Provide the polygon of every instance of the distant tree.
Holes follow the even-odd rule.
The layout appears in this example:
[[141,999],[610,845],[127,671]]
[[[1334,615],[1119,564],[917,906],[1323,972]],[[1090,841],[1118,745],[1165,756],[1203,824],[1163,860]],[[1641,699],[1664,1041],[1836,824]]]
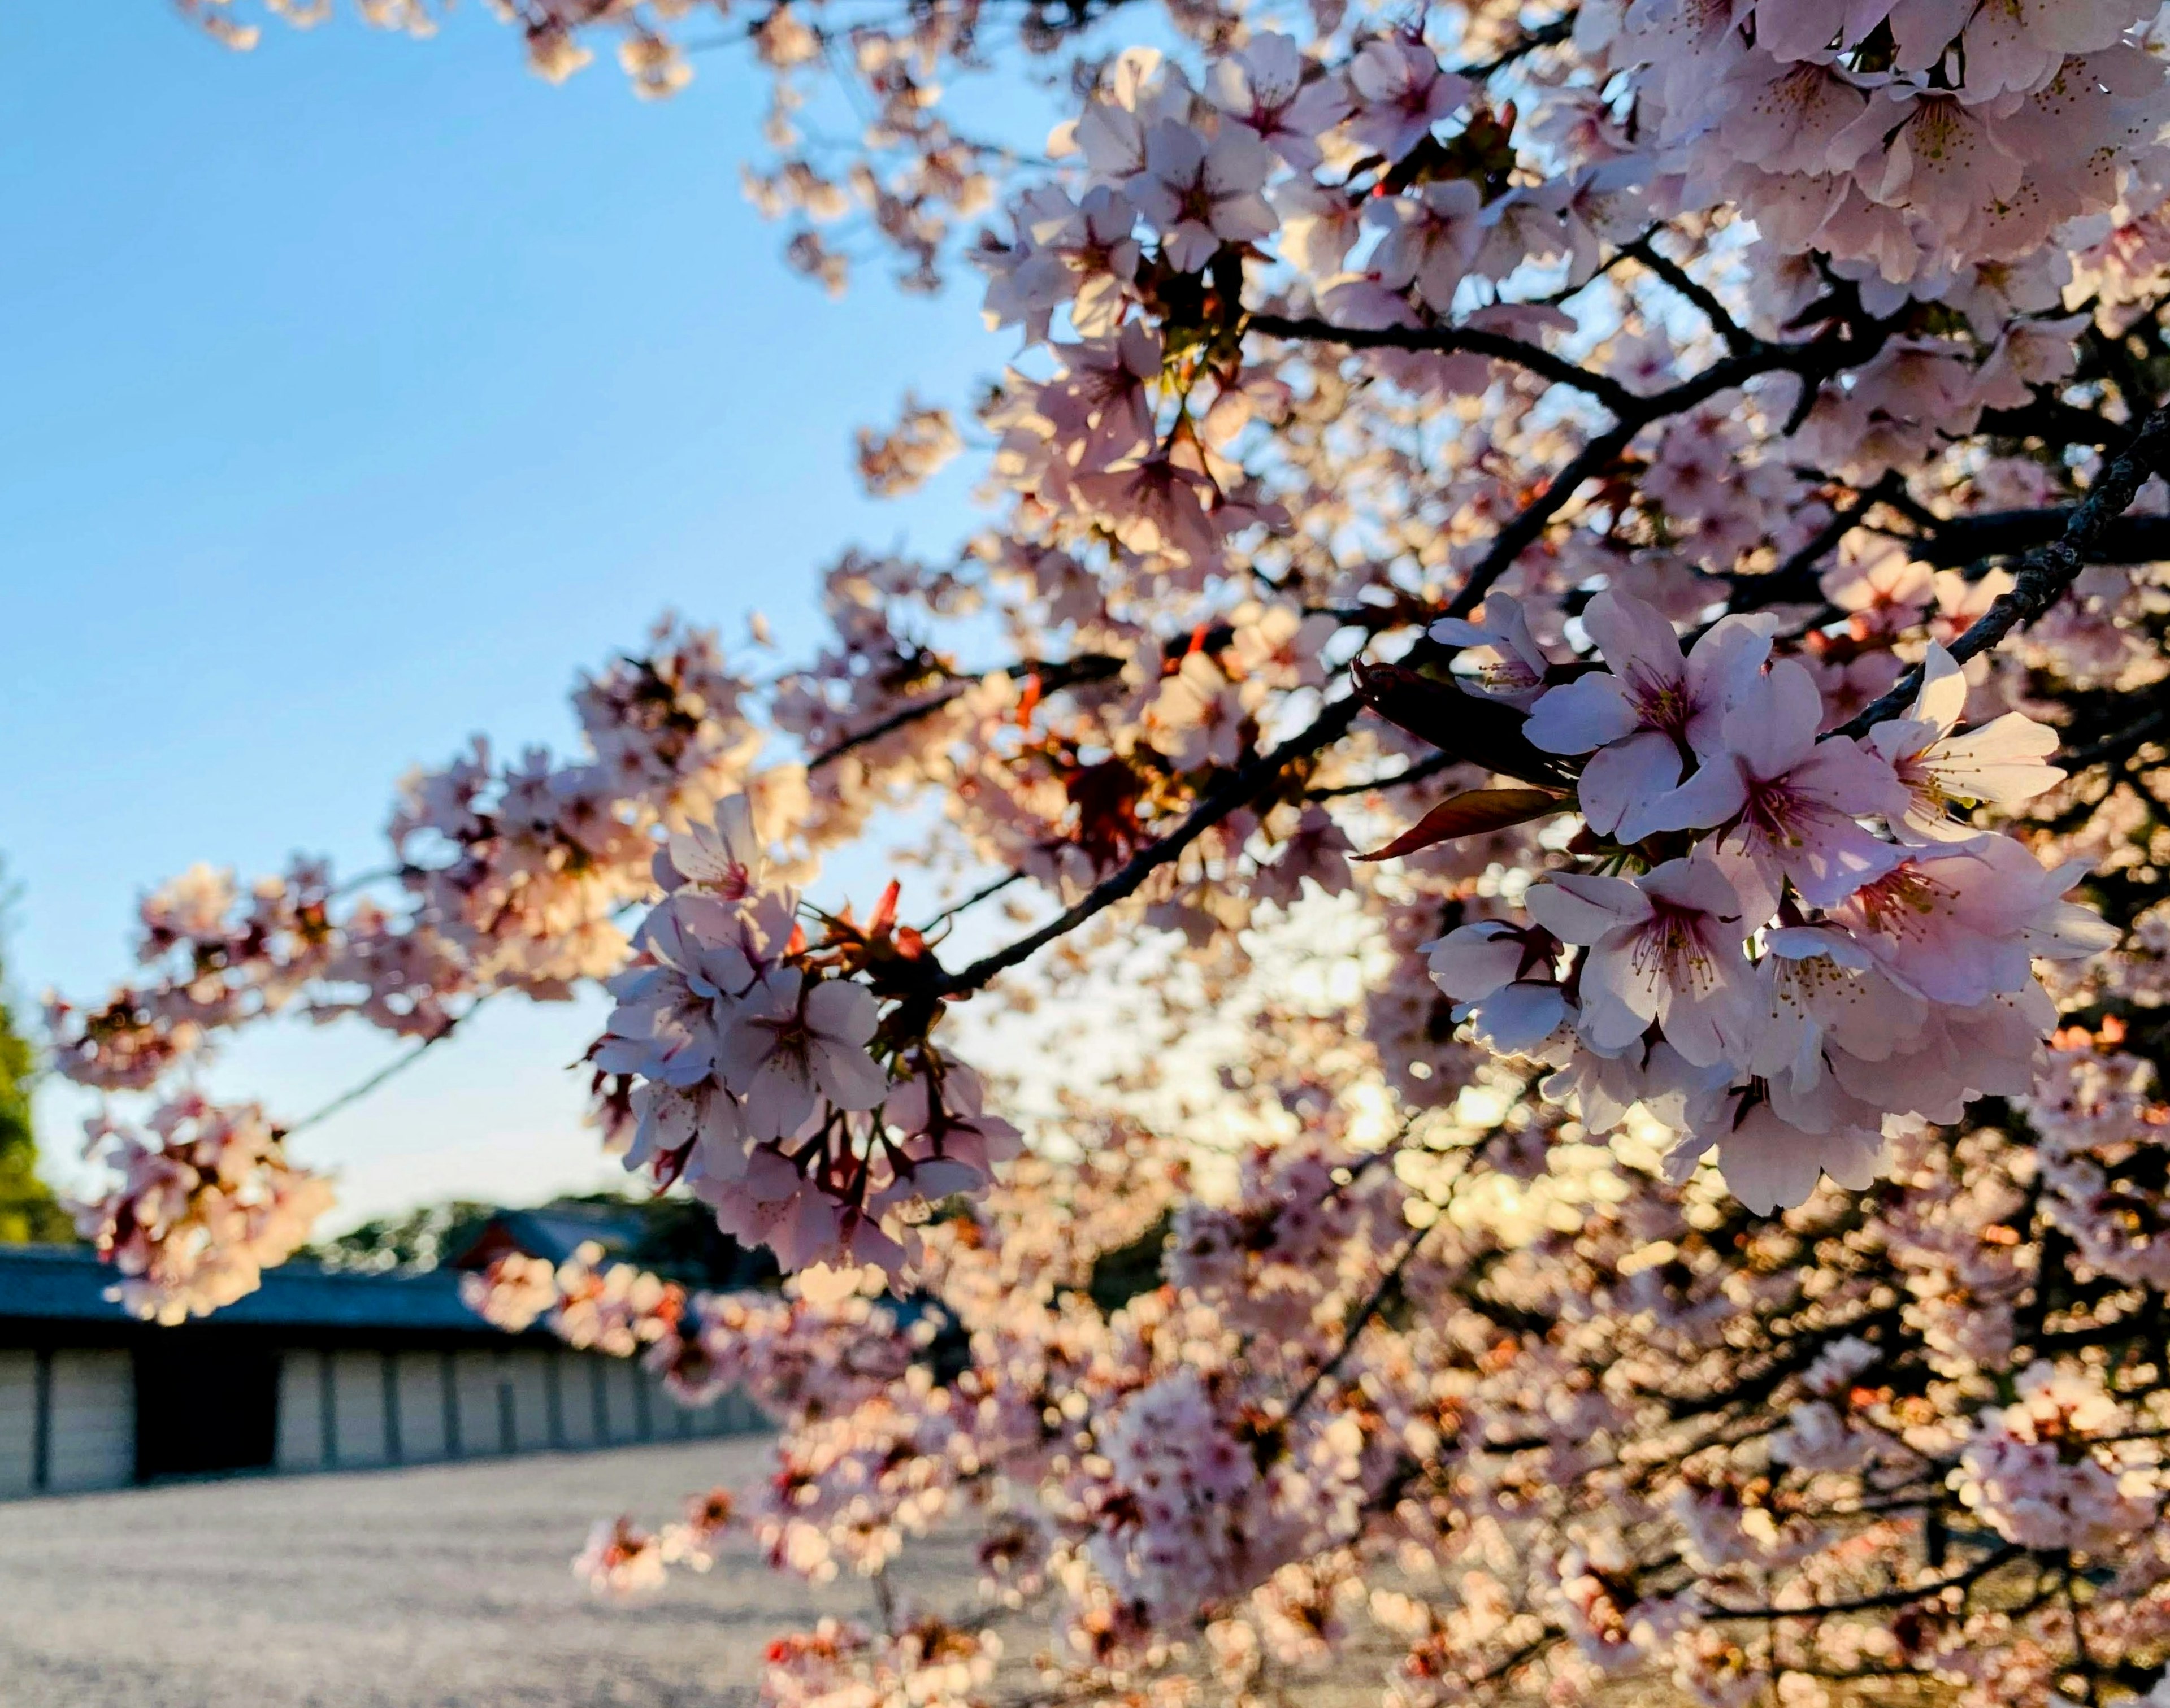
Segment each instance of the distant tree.
[[480,1232],[499,1207],[478,1201],[457,1199],[421,1206],[395,1215],[371,1219],[339,1236],[305,1249],[299,1256],[313,1258],[330,1268],[370,1273],[430,1271],[457,1257]]
[[[555,1230],[568,1241],[576,1237],[579,1223],[592,1221],[596,1241],[613,1258],[631,1262],[667,1278],[693,1285],[759,1286],[776,1279],[777,1267],[765,1249],[746,1247],[719,1230],[713,1215],[694,1200],[673,1198],[639,1198],[622,1192],[560,1196],[536,1207],[533,1214],[575,1226],[575,1233]],[[508,1212],[502,1207],[473,1200],[453,1199],[366,1221],[334,1238],[318,1242],[298,1254],[331,1268],[367,1273],[421,1273],[457,1262],[473,1248],[494,1219]]]
[[[0,944],[0,1244],[71,1241],[76,1237],[71,1219],[37,1170],[38,1155],[29,1097],[37,1065],[30,1043],[17,1026],[5,998],[4,944]],[[0,914],[4,914],[10,894],[0,883]]]

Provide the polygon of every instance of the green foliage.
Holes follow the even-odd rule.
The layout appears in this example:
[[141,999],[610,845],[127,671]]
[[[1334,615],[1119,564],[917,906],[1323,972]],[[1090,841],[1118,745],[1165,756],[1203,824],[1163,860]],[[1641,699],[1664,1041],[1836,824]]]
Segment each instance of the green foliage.
[[37,1172],[38,1154],[29,1096],[37,1070],[35,1054],[29,1041],[18,1027],[4,994],[4,960],[0,960],[0,1245],[72,1241],[75,1236],[71,1219]]
[[1103,1252],[1095,1258],[1087,1289],[1089,1297],[1104,1316],[1109,1316],[1137,1296],[1163,1284],[1166,1252],[1174,1224],[1172,1214],[1166,1212],[1136,1241],[1126,1246]]
[[[697,1287],[763,1285],[775,1279],[776,1269],[767,1251],[747,1252],[718,1230],[713,1213],[692,1199],[604,1192],[559,1197],[529,1213],[555,1223],[555,1233],[568,1244],[588,1236],[604,1246],[607,1257]],[[501,1207],[472,1200],[450,1200],[369,1220],[334,1238],[318,1243],[300,1254],[329,1268],[369,1273],[419,1273],[454,1262],[470,1249]]]

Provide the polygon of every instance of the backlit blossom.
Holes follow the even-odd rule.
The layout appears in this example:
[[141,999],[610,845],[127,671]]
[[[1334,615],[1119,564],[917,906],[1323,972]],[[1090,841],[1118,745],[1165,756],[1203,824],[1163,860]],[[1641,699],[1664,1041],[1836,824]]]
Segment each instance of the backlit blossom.
[[1763,628],[1752,620],[1728,617],[1698,640],[1685,658],[1671,624],[1654,608],[1632,595],[1606,591],[1592,600],[1583,620],[1609,668],[1547,691],[1533,707],[1526,732],[1532,744],[1548,751],[1572,755],[1599,750],[1582,771],[1578,798],[1591,829],[1633,841],[1654,829],[1652,808],[1681,781],[1683,748],[1695,755],[1718,750],[1725,711],[1734,694],[1764,660],[1770,645]]
[[1472,92],[1468,81],[1444,69],[1431,50],[1420,40],[1385,35],[1368,43],[1355,55],[1349,75],[1357,106],[1346,127],[1354,140],[1392,161],[1405,156],[1435,125],[1463,106]]
[[825,1097],[842,1110],[861,1110],[875,1107],[886,1091],[886,1080],[865,1049],[878,1024],[877,1005],[865,988],[847,981],[820,980],[809,986],[798,969],[786,967],[758,983],[733,1006],[719,1055],[724,1076],[746,1100],[747,1119],[756,1134],[787,1137],[812,1114],[817,1097]]
[[2017,711],[1960,734],[1955,734],[1970,693],[1964,674],[1943,646],[1932,641],[1920,690],[1908,715],[1871,729],[1865,744],[1889,764],[1907,795],[1905,810],[1892,820],[1894,831],[1917,843],[1964,840],[1975,834],[1973,826],[1954,820],[1952,808],[1984,803],[2010,809],[2043,793],[2065,778],[2064,771],[2046,762],[2059,745],[2056,733]]
[[1494,594],[1488,600],[1474,622],[1456,618],[1440,619],[1426,632],[1430,638],[1444,645],[1483,650],[1478,681],[1483,694],[1527,710],[1543,692],[1551,659],[1532,636],[1521,604],[1508,595]]
[[1740,898],[1715,862],[1701,856],[1661,864],[1639,880],[1563,874],[1530,890],[1526,903],[1535,919],[1564,942],[1591,946],[1582,971],[1582,1030],[1599,1049],[1624,1048],[1654,1022],[1684,1058],[1699,1067],[1721,1059],[1745,1038],[1750,1002],[1748,967],[1740,946],[1753,925],[1744,924]]
[[1813,679],[1799,663],[1784,659],[1740,685],[1723,721],[1723,747],[1706,757],[1694,776],[1649,811],[1644,821],[1658,830],[1720,826],[1716,848],[1745,868],[1737,880],[1751,916],[1766,918],[1777,906],[1782,884],[1789,882],[1809,906],[1831,907],[1898,864],[1903,851],[1878,838],[1858,821],[1866,814],[1899,814],[1903,798],[1889,765],[1844,737],[1818,738],[1823,704]]
[[1253,134],[1240,125],[1228,125],[1209,141],[1189,128],[1164,119],[1146,136],[1145,166],[1127,184],[1128,194],[1142,215],[1161,232],[1162,254],[1180,272],[1201,270],[1223,243],[1254,241],[1270,235],[1278,218],[1260,192],[1271,168],[1271,157]]

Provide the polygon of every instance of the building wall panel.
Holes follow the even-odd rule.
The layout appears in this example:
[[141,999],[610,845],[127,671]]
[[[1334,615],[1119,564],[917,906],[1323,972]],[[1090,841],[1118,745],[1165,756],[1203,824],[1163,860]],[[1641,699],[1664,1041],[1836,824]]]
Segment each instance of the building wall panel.
[[601,1366],[602,1386],[605,1392],[609,1444],[623,1444],[642,1439],[639,1429],[641,1413],[633,1367],[625,1360],[609,1358]]
[[489,1456],[510,1450],[505,1431],[505,1394],[500,1354],[494,1350],[462,1350],[452,1354],[460,1419],[461,1451],[464,1457]]
[[340,1469],[369,1468],[389,1463],[382,1356],[378,1352],[361,1350],[341,1350],[329,1354],[332,1359],[337,1465]]
[[408,1352],[392,1353],[397,1387],[397,1406],[402,1463],[429,1463],[448,1457],[443,1357],[436,1352]]
[[505,1353],[505,1380],[512,1401],[513,1448],[516,1451],[542,1450],[553,1445],[548,1377],[550,1353],[542,1348],[515,1348]]
[[319,1470],[324,1467],[323,1354],[312,1348],[289,1348],[281,1353],[275,1467],[282,1472]]
[[130,1355],[122,1350],[62,1350],[54,1352],[51,1366],[51,1430],[49,1445],[49,1488],[55,1492],[94,1490],[126,1486],[133,1481],[135,1470],[134,1396]]
[[37,1356],[30,1351],[0,1351],[0,1499],[29,1493],[35,1486],[38,1425],[37,1413]]
[[593,1357],[564,1348],[554,1353],[564,1446],[575,1449],[591,1447],[598,1443],[595,1398],[597,1374]]

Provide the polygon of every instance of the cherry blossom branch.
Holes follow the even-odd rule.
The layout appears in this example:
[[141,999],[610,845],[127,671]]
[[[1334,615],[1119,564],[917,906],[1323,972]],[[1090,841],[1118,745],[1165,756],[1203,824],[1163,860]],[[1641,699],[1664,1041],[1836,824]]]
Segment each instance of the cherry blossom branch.
[[1307,790],[1305,799],[1318,802],[1382,791],[1424,782],[1463,761],[1456,755],[1443,751],[1408,766],[1394,775]]
[[1500,532],[1442,614],[1465,618],[1479,606],[1492,585],[1542,534],[1544,527],[1585,481],[1608,468],[1645,426],[1695,407],[1766,371],[1791,371],[1801,377],[1802,391],[1793,413],[1801,416],[1825,379],[1873,357],[1895,329],[1892,322],[1871,322],[1860,340],[1823,339],[1799,345],[1758,344],[1750,354],[1723,360],[1677,386],[1647,398],[1630,393],[1633,405],[1615,426],[1590,441]]
[[1399,1284],[1407,1268],[1430,1234],[1445,1222],[1443,1215],[1424,1229],[1414,1230],[1394,1261],[1356,1313],[1346,1323],[1338,1348],[1324,1363],[1318,1366],[1291,1401],[1281,1420],[1284,1424],[1293,1421],[1327,1382],[1332,1380],[1352,1353],[1358,1340]]
[[1739,593],[1754,594],[1758,606],[1821,597],[1816,568],[1878,504],[1889,501],[1904,483],[1895,474],[1887,474],[1882,480],[1838,510],[1824,528],[1774,569],[1766,572],[1734,571],[1721,576]]
[[954,684],[949,691],[933,699],[914,702],[820,750],[808,761],[809,771],[818,771],[852,752],[942,710],[964,696],[987,675],[1001,675],[1019,681],[1037,677],[1045,692],[1109,680],[1120,674],[1125,660],[1106,654],[1087,654],[1056,664],[1023,663],[1009,665]]
[[[2030,510],[1986,513],[1949,519],[1919,539],[1908,541],[1910,552],[1920,560],[1941,568],[1959,568],[2056,541],[2070,526],[2076,507],[2060,506]],[[2170,516],[2125,516],[2116,519],[2104,527],[2088,547],[2089,562],[2105,563],[2149,563],[2170,559]]]
[[[1727,359],[1666,392],[1634,400],[1629,414],[1590,442],[1502,529],[1442,614],[1464,617],[1480,605],[1489,590],[1591,477],[1611,465],[1649,423],[1692,408],[1757,374],[1777,370],[1797,372],[1808,392],[1831,375],[1871,356],[1891,333],[1890,323],[1878,322],[1861,340],[1823,339],[1799,345],[1761,345],[1751,356]],[[1040,928],[960,969],[931,979],[918,998],[925,1005],[974,991],[1135,893],[1154,871],[1176,859],[1205,831],[1260,797],[1289,766],[1334,745],[1352,727],[1363,703],[1354,694],[1331,704],[1309,728],[1238,767],[1207,794],[1169,835],[1134,854],[1125,866]],[[1412,661],[1440,655],[1434,643],[1419,642]]]
[[1556,19],[1527,30],[1515,42],[1489,60],[1457,68],[1457,74],[1475,82],[1482,82],[1542,48],[1561,45],[1572,37],[1579,8],[1571,8]]
[[929,934],[950,920],[1024,880],[1028,873],[1020,870],[1010,872],[985,884],[968,895],[948,906],[919,927],[922,935]]
[[281,1129],[281,1138],[291,1138],[323,1122],[363,1099],[413,1065],[431,1049],[452,1036],[461,1025],[497,991],[486,991],[477,996],[460,1015],[452,1017],[441,1031],[419,1040],[410,1049],[302,1118]]
[[[2146,479],[2170,462],[2170,407],[2153,413],[2124,451],[2114,460],[2084,501],[2074,510],[2060,538],[2028,554],[2015,571],[2015,584],[1948,649],[1952,658],[1960,663],[1996,647],[2015,629],[2030,624],[2058,602],[2088,563],[2088,549],[2108,526],[2130,507]],[[1857,738],[1876,725],[1905,712],[1921,687],[1924,667],[1916,665],[1895,686],[1835,733]]]
[[1679,264],[1655,249],[1654,230],[1623,246],[1622,254],[1641,263],[1665,284],[1698,310],[1735,356],[1748,355],[1756,349],[1759,340],[1740,324],[1714,293],[1686,272]]
[[2146,745],[2150,739],[2170,725],[2170,707],[2159,707],[2091,745],[2062,753],[2059,762],[2075,771],[2098,763],[2123,758]]
[[1387,349],[1443,354],[1469,352],[1521,366],[1540,377],[1585,392],[1617,416],[1632,412],[1637,404],[1636,394],[1612,377],[1580,366],[1537,345],[1503,334],[1467,326],[1357,328],[1339,326],[1318,317],[1291,317],[1256,312],[1246,317],[1245,328],[1286,339],[1336,344],[1352,350]]
[[1477,610],[1497,579],[1539,538],[1552,519],[1570,501],[1585,482],[1608,468],[1624,451],[1645,423],[1637,420],[1622,422],[1590,441],[1494,537],[1484,557],[1471,569],[1462,587],[1442,611],[1447,617],[1467,617]]
[[1766,1607],[1734,1609],[1706,1601],[1704,1604],[1708,1615],[1715,1620],[1779,1621],[1799,1618],[1813,1619],[1905,1606],[1933,1599],[1950,1589],[1964,1590],[2027,1552],[2018,1545],[2007,1545],[1995,1551],[1961,1572],[1910,1590],[1895,1590],[1843,1602],[1813,1604],[1797,1608]]
[[970,993],[1136,892],[1155,870],[1172,862],[1210,829],[1264,793],[1289,766],[1325,748],[1347,733],[1364,706],[1353,694],[1334,702],[1310,727],[1268,752],[1256,755],[1227,775],[1168,836],[1137,851],[1124,866],[1053,920],[1010,944],[933,982],[923,995],[929,1001]]

